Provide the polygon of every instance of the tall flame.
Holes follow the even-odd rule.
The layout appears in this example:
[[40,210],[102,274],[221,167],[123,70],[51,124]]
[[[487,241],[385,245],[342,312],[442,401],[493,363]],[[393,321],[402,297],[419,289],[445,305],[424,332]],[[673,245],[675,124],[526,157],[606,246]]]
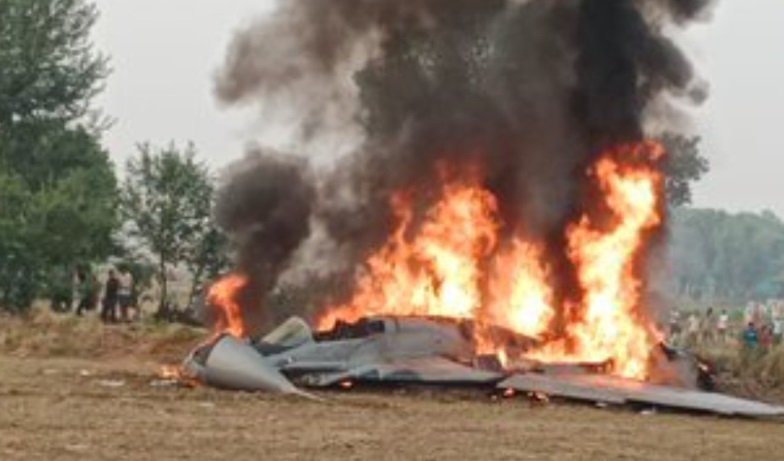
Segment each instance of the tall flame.
[[578,354],[603,355],[614,360],[615,372],[630,377],[644,377],[647,367],[647,360],[656,341],[650,324],[639,319],[641,282],[634,270],[636,259],[644,243],[645,233],[661,223],[662,217],[659,213],[659,196],[661,177],[656,171],[643,167],[625,171],[611,159],[604,159],[596,166],[596,173],[602,188],[607,193],[607,202],[617,218],[617,225],[608,233],[595,229],[586,217],[568,233],[570,255],[579,268],[579,278],[585,293],[585,312],[583,321],[575,325],[571,331],[578,343]]
[[[611,373],[641,379],[646,377],[650,356],[660,336],[650,319],[641,314],[643,279],[637,270],[650,233],[662,224],[663,177],[656,165],[664,150],[657,144],[647,142],[636,145],[622,146],[607,152],[593,167],[590,176],[601,196],[607,211],[597,216],[588,213],[566,228],[566,252],[574,267],[582,296],[557,303],[543,246],[517,235],[503,239],[496,198],[476,182],[442,176],[437,199],[429,209],[417,211],[418,199],[409,190],[393,194],[390,202],[396,226],[388,241],[369,257],[357,279],[356,290],[347,303],[329,308],[317,323],[320,329],[329,329],[338,321],[355,321],[365,316],[383,315],[443,317],[474,320],[477,352],[506,355],[502,344],[495,344],[490,326],[501,326],[520,334],[546,342],[540,348],[529,353],[529,358],[545,361],[611,362]],[[246,276],[234,274],[216,283],[209,292],[209,302],[219,310],[216,334],[226,333],[244,339],[250,333],[236,296],[248,282]]]
[[481,260],[489,255],[496,246],[497,227],[495,216],[497,205],[492,195],[479,187],[451,182],[444,187],[442,200],[428,211],[421,226],[414,222],[412,198],[405,194],[396,194],[391,201],[393,212],[399,223],[389,242],[369,258],[366,272],[359,278],[357,290],[349,303],[329,310],[319,321],[320,328],[330,328],[337,320],[354,321],[364,316],[378,314],[411,316],[420,315],[459,318],[473,318],[482,303],[482,293],[477,282],[481,277]]
[[599,161],[594,171],[607,204],[614,216],[614,224],[608,229],[597,227],[587,215],[567,231],[570,258],[578,269],[578,278],[584,293],[581,305],[577,310],[582,314],[578,321],[569,325],[567,332],[572,344],[568,348],[565,342],[552,344],[540,351],[539,358],[547,360],[592,361],[612,360],[614,374],[640,379],[645,377],[651,352],[660,337],[649,320],[640,317],[641,281],[635,270],[635,264],[645,242],[645,234],[663,222],[660,210],[662,175],[644,161],[637,166],[622,167],[615,158],[655,160],[664,153],[661,147],[651,142],[635,146],[625,146]]
[[555,310],[553,306],[553,293],[547,281],[547,270],[541,262],[543,258],[540,248],[535,245],[516,239],[508,250],[500,252],[495,258],[490,276],[489,287],[490,297],[487,309],[484,313],[484,320],[492,324],[506,326],[514,331],[532,338],[540,338],[548,331],[555,316]]
[[[446,181],[441,199],[427,213],[421,224],[415,222],[411,196],[397,193],[390,202],[399,224],[389,241],[368,259],[365,272],[360,275],[354,296],[348,303],[329,309],[319,320],[319,328],[330,328],[337,320],[354,321],[367,315],[424,315],[476,320],[479,325],[499,325],[529,337],[547,340],[552,337],[559,307],[555,303],[543,246],[517,236],[504,243],[500,243],[500,225],[495,198],[486,190],[478,186]],[[547,361],[611,361],[613,374],[644,379],[658,335],[651,321],[640,314],[642,281],[635,268],[651,231],[661,225],[662,176],[655,164],[664,151],[657,143],[645,142],[637,145],[621,146],[606,153],[593,169],[593,176],[610,212],[610,226],[586,214],[566,230],[567,253],[574,266],[583,295],[579,301],[565,301],[560,310],[567,313],[560,338],[531,353],[531,358]],[[476,328],[479,352],[503,352],[483,328]]]
[[247,285],[248,281],[244,275],[236,274],[232,274],[220,280],[210,288],[207,299],[209,304],[217,311],[217,317],[214,329],[215,335],[228,334],[241,339],[247,338],[249,334],[249,329],[243,316],[241,307],[237,298],[240,291]]
[[[225,333],[240,339],[247,339],[249,335],[248,325],[245,321],[238,299],[239,292],[247,285],[248,280],[245,276],[238,274],[232,274],[223,278],[211,286],[207,295],[207,301],[214,310],[216,316],[214,324],[213,335],[205,341],[205,345],[215,341]],[[194,386],[200,385],[200,379],[181,366],[163,365],[159,371],[159,376],[163,379],[174,379],[185,385]]]

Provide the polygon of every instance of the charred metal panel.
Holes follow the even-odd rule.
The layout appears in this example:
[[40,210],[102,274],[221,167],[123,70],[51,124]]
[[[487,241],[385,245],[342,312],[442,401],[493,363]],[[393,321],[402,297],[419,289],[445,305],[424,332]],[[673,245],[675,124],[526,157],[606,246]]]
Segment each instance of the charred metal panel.
[[543,393],[551,396],[602,403],[621,404],[627,403],[625,399],[620,393],[607,389],[603,389],[572,382],[563,375],[523,374],[516,374],[499,383],[498,387],[502,389],[512,389],[525,392]]
[[395,361],[430,357],[435,358],[444,356],[457,359],[470,360],[473,350],[472,345],[461,333],[456,325],[436,323],[425,319],[403,318],[405,319],[379,319],[383,326],[380,333],[371,333],[365,337],[330,341],[310,342],[295,348],[268,356],[268,361],[286,372],[295,372],[313,370],[330,371],[342,371],[364,366],[383,364]]
[[208,385],[228,389],[252,391],[260,390],[296,394],[300,392],[294,385],[252,347],[248,344],[227,335],[218,340],[210,352],[203,366],[204,380]]
[[513,389],[526,392],[541,392],[551,396],[578,400],[622,404],[641,404],[690,411],[713,413],[723,415],[755,417],[784,417],[784,408],[744,399],[737,398],[721,394],[652,384],[605,375],[553,375],[517,374],[497,384],[500,389]]
[[457,385],[463,384],[490,385],[502,379],[504,374],[476,369],[444,358],[436,357],[428,357],[417,359],[401,360],[383,363],[362,365],[341,372],[314,374],[303,377],[303,384],[316,387],[330,387],[348,380],[353,381],[410,384]]

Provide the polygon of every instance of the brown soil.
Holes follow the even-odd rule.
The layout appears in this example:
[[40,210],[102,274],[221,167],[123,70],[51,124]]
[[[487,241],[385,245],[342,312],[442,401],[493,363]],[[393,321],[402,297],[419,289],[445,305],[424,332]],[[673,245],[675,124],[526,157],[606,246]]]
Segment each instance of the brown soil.
[[94,327],[80,342],[92,344],[91,336],[101,336],[100,347],[92,352],[73,343],[70,354],[61,350],[54,358],[44,345],[34,348],[18,338],[8,343],[10,320],[0,318],[0,460],[93,460],[122,459],[155,460],[177,459],[254,460],[334,460],[371,459],[438,460],[442,459],[533,460],[693,460],[780,459],[784,425],[778,423],[663,414],[645,415],[626,410],[610,410],[562,404],[532,405],[523,399],[494,400],[480,393],[361,391],[323,393],[324,403],[268,395],[181,388],[156,380],[158,365],[183,356],[194,340],[197,332],[161,332],[154,328],[138,329]]

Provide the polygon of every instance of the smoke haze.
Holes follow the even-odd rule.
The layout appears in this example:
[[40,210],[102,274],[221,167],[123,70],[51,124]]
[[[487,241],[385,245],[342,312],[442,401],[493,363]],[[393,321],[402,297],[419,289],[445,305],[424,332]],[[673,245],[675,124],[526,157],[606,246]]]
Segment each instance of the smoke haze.
[[220,224],[239,245],[238,270],[254,276],[247,299],[260,299],[273,288],[309,235],[312,218],[325,228],[335,267],[344,270],[347,283],[367,254],[385,241],[395,224],[388,206],[393,191],[411,190],[421,197],[416,213],[438,199],[437,172],[444,167],[475,171],[482,183],[497,198],[505,235],[521,234],[547,242],[548,258],[556,269],[553,283],[564,298],[572,296],[575,275],[565,252],[564,229],[576,217],[596,208],[595,191],[584,180],[586,170],[608,146],[644,140],[645,114],[654,101],[661,106],[662,97],[687,97],[696,79],[689,61],[662,31],[698,19],[712,2],[707,0],[328,0],[281,1],[275,14],[237,33],[216,83],[216,96],[226,105],[260,104],[298,112],[303,122],[299,134],[303,143],[337,132],[362,133],[356,150],[340,155],[331,166],[311,174],[305,162],[286,155],[258,153],[236,166],[221,193],[216,212]]

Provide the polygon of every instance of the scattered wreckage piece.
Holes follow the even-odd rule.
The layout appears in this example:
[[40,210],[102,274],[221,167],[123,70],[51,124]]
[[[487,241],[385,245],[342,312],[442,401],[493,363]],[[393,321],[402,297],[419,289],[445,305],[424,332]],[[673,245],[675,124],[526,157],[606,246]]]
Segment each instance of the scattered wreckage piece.
[[223,335],[210,345],[198,348],[183,362],[183,367],[187,375],[210,386],[231,390],[256,391],[267,391],[308,396],[307,394],[296,388],[293,384],[250,345],[229,335]]
[[[345,326],[335,330],[332,336],[321,335],[318,339],[304,343],[294,348],[276,351],[277,344],[261,343],[257,345],[258,351],[289,376],[318,372],[350,372],[354,370],[356,375],[368,375],[367,371],[377,367],[382,375],[393,373],[397,368],[405,376],[410,369],[411,361],[440,358],[444,361],[451,361],[456,368],[461,363],[470,363],[474,356],[470,336],[452,324],[440,323],[423,319],[403,318],[386,318],[357,323],[352,330]],[[427,370],[420,361],[417,370]]]
[[355,324],[340,325],[330,332],[313,335],[306,323],[298,319],[291,319],[257,342],[245,342],[227,335],[216,338],[212,343],[199,347],[186,358],[183,367],[187,375],[208,385],[228,389],[253,391],[262,390],[289,393],[301,392],[292,382],[311,387],[330,387],[349,381],[395,384],[471,384],[492,386],[506,376],[496,370],[485,370],[472,366],[475,357],[470,330],[464,325],[421,318],[380,318],[361,321]]
[[[485,356],[476,356],[471,323],[428,318],[384,317],[361,320],[353,324],[340,324],[328,332],[313,333],[308,325],[300,319],[291,319],[258,341],[240,340],[228,335],[219,336],[210,343],[199,347],[186,358],[182,368],[189,377],[211,386],[227,389],[251,391],[270,391],[316,398],[294,385],[311,388],[342,387],[364,383],[393,385],[430,385],[449,386],[468,385],[499,391],[515,390],[534,395],[608,404],[651,407],[743,417],[783,417],[784,408],[709,392],[619,378],[607,374],[608,363],[584,364],[552,364],[532,362],[513,370],[505,369]],[[702,369],[699,362],[687,353],[666,348],[666,358],[681,366]],[[533,340],[504,332],[509,346],[523,352],[534,344]]]
[[759,402],[733,397],[727,395],[677,387],[659,385],[606,375],[578,374],[574,375],[562,374],[556,375],[534,374],[515,374],[497,384],[498,388],[503,390],[510,389],[530,393],[541,393],[549,396],[573,400],[620,405],[631,405],[650,406],[685,411],[756,418],[784,417],[784,407],[778,407]]

